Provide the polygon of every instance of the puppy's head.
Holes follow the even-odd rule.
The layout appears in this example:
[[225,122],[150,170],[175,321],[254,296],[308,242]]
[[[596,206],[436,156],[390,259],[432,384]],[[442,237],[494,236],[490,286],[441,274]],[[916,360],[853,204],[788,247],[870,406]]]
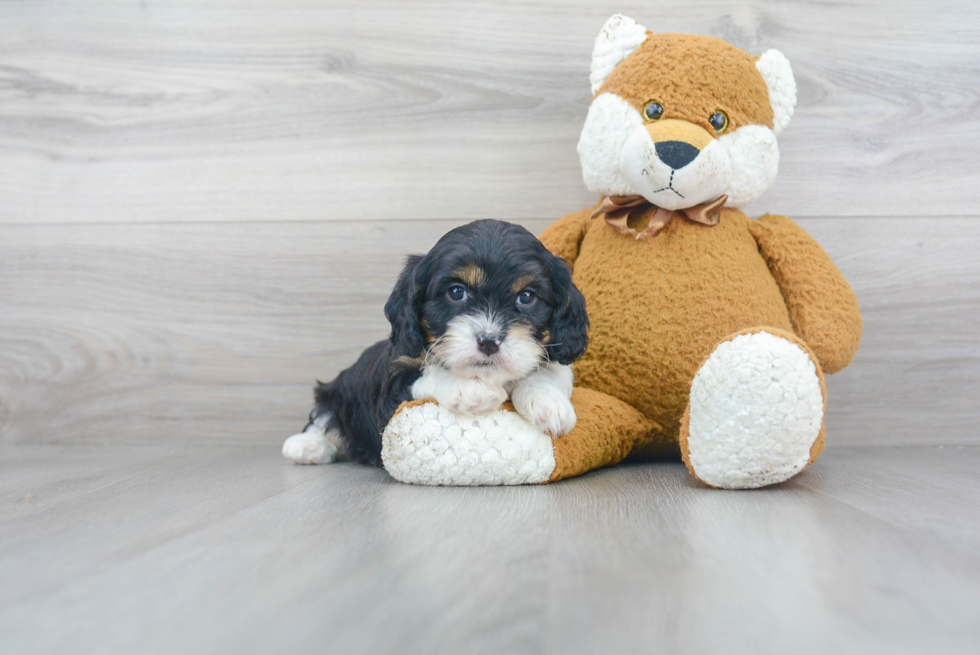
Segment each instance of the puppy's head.
[[481,220],[447,232],[427,255],[410,257],[384,311],[392,326],[391,339],[399,355],[438,364],[461,376],[513,380],[526,376],[546,360],[568,365],[584,353],[587,343],[588,320],[583,295],[573,286],[566,262],[550,253],[530,232],[518,226],[495,220]]

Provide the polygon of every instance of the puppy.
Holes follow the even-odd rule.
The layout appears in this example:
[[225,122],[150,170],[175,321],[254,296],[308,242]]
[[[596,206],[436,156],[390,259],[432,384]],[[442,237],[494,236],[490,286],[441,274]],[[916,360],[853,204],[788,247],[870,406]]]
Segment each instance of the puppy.
[[354,365],[328,383],[317,383],[314,407],[304,431],[285,440],[283,455],[300,464],[326,463],[342,457],[370,465],[381,465],[382,432],[401,402],[429,397],[456,413],[478,415],[497,409],[510,397],[518,413],[541,430],[557,437],[570,431],[577,420],[570,400],[573,378],[569,365],[583,354],[587,345],[588,320],[583,296],[573,284],[567,263],[552,254],[525,228],[495,220],[480,220],[455,229],[444,235],[426,256],[410,256],[383,310],[391,325],[391,337],[368,348]]

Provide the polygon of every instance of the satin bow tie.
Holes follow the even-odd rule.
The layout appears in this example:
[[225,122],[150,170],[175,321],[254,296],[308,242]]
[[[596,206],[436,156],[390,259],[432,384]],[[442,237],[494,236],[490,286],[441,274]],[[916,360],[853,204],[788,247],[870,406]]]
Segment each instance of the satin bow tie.
[[[727,199],[726,194],[709,203],[701,204],[688,208],[673,210],[657,207],[638,194],[631,196],[605,196],[598,207],[590,214],[593,219],[604,214],[606,222],[618,232],[627,236],[633,236],[637,239],[655,237],[665,229],[675,214],[680,214],[690,221],[709,226],[716,225],[720,219],[720,209]],[[649,207],[656,207],[656,211],[647,228],[640,232],[628,226],[628,220],[633,212],[640,212]]]

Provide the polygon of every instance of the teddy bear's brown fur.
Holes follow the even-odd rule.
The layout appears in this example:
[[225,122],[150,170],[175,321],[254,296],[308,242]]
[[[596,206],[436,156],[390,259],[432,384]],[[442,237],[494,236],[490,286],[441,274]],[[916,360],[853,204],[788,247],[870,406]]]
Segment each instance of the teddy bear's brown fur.
[[[862,323],[858,303],[852,289],[825,252],[808,234],[786,216],[766,215],[755,221],[736,209],[724,208],[715,227],[674,219],[656,238],[641,240],[617,232],[587,209],[566,216],[545,230],[541,241],[573,268],[573,280],[585,296],[592,326],[588,353],[575,365],[577,393],[573,398],[580,423],[569,435],[555,441],[557,463],[552,481],[631,456],[682,456],[686,438],[684,419],[693,376],[719,343],[740,332],[763,330],[800,342],[816,362],[818,374],[836,372],[851,362],[860,341]],[[663,103],[671,117],[703,124],[715,109],[725,109],[733,129],[748,124],[773,125],[766,85],[748,54],[714,38],[672,35],[650,35],[640,48],[614,70],[598,92],[617,94],[639,110],[652,99]],[[654,214],[652,207],[631,217],[630,226],[641,232]],[[811,450],[811,462],[823,448],[823,431]]]
[[[861,338],[861,319],[857,301],[846,280],[816,242],[787,217],[768,215],[754,221],[738,210],[723,209],[719,224],[711,227],[676,219],[655,239],[644,241],[621,235],[599,220],[589,219],[590,209],[568,215],[545,230],[541,241],[573,267],[573,280],[586,297],[591,324],[589,352],[575,365],[577,386],[610,396],[591,395],[576,399],[577,428],[555,443],[562,453],[552,480],[593,468],[595,463],[612,464],[626,456],[679,456],[681,452],[681,423],[694,374],[720,340],[746,329],[761,328],[798,335],[812,352],[824,373],[833,373],[849,363]],[[615,438],[595,438],[596,430],[620,435],[624,442],[636,439],[627,450]],[[643,213],[636,227],[640,230],[652,214],[652,209]],[[636,414],[624,410],[622,403],[636,410]]]

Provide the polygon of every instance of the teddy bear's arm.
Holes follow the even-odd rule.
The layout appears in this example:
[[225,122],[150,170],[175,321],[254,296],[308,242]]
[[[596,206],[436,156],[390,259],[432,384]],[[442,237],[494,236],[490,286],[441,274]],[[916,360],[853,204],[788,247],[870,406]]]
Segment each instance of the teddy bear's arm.
[[851,287],[827,254],[813,238],[786,216],[768,214],[750,222],[750,229],[768,266],[780,289],[788,308],[794,330],[814,352],[824,373],[834,373],[850,363],[859,345],[862,331],[862,320],[857,299]]
[[576,476],[600,467],[616,464],[626,457],[638,442],[663,432],[662,427],[619,399],[594,390],[575,388],[570,396],[578,418],[575,426],[568,434],[554,438],[530,424],[508,402],[500,409],[475,417],[454,414],[431,399],[404,402],[395,413],[382,435],[382,458],[385,468],[392,477],[406,483],[433,485],[485,485],[543,483]]
[[564,259],[570,267],[574,268],[574,263],[579,253],[579,247],[587,228],[591,209],[586,209],[579,212],[569,214],[548,226],[542,233],[539,238],[549,251],[555,255]]

